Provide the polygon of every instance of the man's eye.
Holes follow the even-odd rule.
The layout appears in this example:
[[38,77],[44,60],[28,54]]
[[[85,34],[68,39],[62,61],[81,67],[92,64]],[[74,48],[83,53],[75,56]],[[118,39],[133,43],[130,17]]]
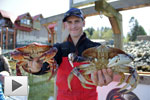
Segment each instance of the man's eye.
[[79,23],[81,21],[78,20],[76,21],[75,22],[75,23]]
[[69,21],[66,23],[70,24],[73,22]]

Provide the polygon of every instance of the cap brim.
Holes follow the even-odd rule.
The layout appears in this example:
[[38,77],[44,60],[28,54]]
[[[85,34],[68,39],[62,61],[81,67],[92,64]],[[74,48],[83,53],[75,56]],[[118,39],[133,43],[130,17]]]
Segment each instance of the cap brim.
[[80,17],[78,18],[85,19],[81,16],[79,15],[70,14],[72,15],[66,16],[63,20],[63,22],[66,22],[68,17],[73,16]]

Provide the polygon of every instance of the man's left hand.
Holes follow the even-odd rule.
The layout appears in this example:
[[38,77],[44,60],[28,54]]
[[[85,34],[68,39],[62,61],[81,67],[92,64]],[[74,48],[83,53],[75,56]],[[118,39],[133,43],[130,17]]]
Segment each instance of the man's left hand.
[[91,76],[93,82],[97,85],[100,86],[105,86],[109,84],[109,83],[113,81],[113,73],[111,69],[104,69],[96,71],[92,74],[92,78]]

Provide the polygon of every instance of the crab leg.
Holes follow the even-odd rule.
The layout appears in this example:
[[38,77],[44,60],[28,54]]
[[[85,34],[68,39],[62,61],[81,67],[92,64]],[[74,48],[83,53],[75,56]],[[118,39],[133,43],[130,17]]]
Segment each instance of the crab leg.
[[53,58],[54,62],[54,63],[48,64],[50,65],[46,68],[49,68],[49,70],[45,72],[51,72],[51,74],[48,80],[49,80],[54,76],[57,74],[58,66],[55,60]]
[[130,85],[131,87],[128,91],[124,92],[127,93],[131,91],[136,88],[137,85],[139,81],[139,76],[134,68],[133,70],[132,68],[132,72],[129,73],[132,74],[128,76],[130,77],[128,77],[126,82],[127,84],[118,91],[120,91],[124,90],[124,89],[129,87]]
[[94,83],[90,82],[87,81],[82,75],[79,71],[80,69],[76,67],[71,71],[71,72],[68,77],[68,86],[71,91],[71,88],[70,83],[73,77],[74,74],[79,80],[80,80],[83,87],[88,89],[92,89],[89,87],[85,86],[85,84],[94,85],[96,85]]
[[132,68],[128,67],[126,66],[128,65],[119,65],[121,66],[116,66],[112,67],[112,68],[114,72],[118,72],[121,77],[120,81],[117,85],[117,86],[121,85],[124,81],[125,80],[125,76],[124,73],[130,72],[128,71]]
[[125,77],[124,73],[120,72],[119,74],[121,77],[120,82],[116,85],[119,86],[124,82],[125,78]]
[[97,67],[93,67],[96,65],[92,64],[84,64],[77,67],[79,68],[79,69],[84,71],[83,74],[86,75],[90,74],[97,69],[95,68]]
[[22,76],[21,72],[19,67],[20,67],[17,63],[16,65],[16,75],[18,76]]
[[139,81],[139,75],[137,74],[137,70],[136,72],[134,68],[133,71],[134,69],[133,73],[128,77],[130,78],[128,78],[126,83],[127,83],[132,87],[127,91],[126,92],[126,93],[131,91],[136,88],[137,85]]
[[16,75],[18,76],[22,76],[21,71],[19,67],[24,66],[26,64],[22,61],[18,62],[16,64]]

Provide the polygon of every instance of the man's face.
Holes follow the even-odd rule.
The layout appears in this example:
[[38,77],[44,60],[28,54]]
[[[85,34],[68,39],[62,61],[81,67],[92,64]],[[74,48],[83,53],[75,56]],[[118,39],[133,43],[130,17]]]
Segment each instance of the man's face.
[[68,30],[72,38],[73,37],[77,37],[81,36],[81,35],[83,32],[83,28],[85,24],[85,20],[84,22],[81,18],[74,16],[70,16],[69,18],[68,16],[66,23],[65,21],[65,26]]

